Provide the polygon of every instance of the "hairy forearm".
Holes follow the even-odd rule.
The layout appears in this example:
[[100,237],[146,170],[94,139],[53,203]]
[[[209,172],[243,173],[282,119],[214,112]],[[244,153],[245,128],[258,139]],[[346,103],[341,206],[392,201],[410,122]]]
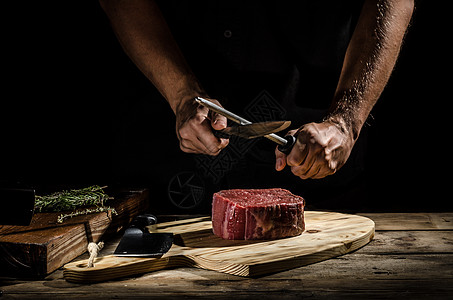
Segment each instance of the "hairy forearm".
[[197,80],[191,71],[173,37],[156,3],[152,0],[99,0],[110,21],[114,30],[124,50],[142,72],[155,86],[168,102],[175,113],[181,102],[199,95],[206,96]]
[[354,140],[358,138],[361,129],[372,108],[378,99],[389,78],[397,59],[404,35],[411,18],[414,6],[413,0],[366,0],[346,53],[339,81],[327,119],[337,123],[346,130],[350,131]]

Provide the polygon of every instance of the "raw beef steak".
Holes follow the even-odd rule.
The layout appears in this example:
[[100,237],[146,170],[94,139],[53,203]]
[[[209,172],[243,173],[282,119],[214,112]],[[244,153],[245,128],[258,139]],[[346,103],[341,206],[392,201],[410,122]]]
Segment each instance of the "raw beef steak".
[[261,239],[275,239],[300,235],[304,230],[305,226],[304,221],[304,199],[284,189],[274,188],[276,189],[241,189],[223,190],[213,194],[212,217],[212,225],[214,234],[224,239],[236,240]]

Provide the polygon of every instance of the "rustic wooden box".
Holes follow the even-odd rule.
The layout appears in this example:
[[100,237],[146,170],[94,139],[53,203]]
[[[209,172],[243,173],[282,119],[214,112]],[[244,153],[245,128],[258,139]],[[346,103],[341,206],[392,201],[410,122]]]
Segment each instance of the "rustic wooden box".
[[146,211],[149,205],[148,190],[139,190],[139,191],[123,193],[110,202],[109,206],[114,207],[118,215],[104,212],[74,217],[65,221],[61,224],[57,223],[57,217],[62,213],[36,213],[29,226],[0,226],[0,276],[9,277],[27,277],[32,278],[45,276],[87,251],[88,242],[97,242],[119,231],[130,223],[135,216]]

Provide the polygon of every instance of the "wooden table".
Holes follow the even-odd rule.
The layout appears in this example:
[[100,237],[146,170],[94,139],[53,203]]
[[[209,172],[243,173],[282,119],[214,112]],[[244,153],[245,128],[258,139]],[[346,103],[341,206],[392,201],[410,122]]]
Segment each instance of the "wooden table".
[[[439,299],[453,299],[453,213],[362,213],[376,222],[376,232],[374,240],[366,246],[352,253],[308,266],[257,278],[245,278],[201,269],[185,268],[159,271],[125,279],[93,284],[76,284],[65,282],[61,268],[42,280],[35,281],[0,279],[2,295],[1,299],[51,299],[55,297],[67,299],[88,299],[161,298],[242,299],[246,298],[259,299],[295,299],[344,298],[367,299],[397,298],[418,299],[422,298]],[[107,243],[101,254],[111,254],[119,241],[119,237]],[[84,254],[77,259],[85,259],[89,256]]]

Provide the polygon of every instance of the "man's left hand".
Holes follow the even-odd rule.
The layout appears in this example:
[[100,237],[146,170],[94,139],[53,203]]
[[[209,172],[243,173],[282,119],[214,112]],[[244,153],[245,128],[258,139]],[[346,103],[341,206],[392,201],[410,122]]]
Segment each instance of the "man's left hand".
[[319,179],[335,173],[340,168],[346,163],[355,142],[352,134],[334,122],[329,121],[325,121],[321,123],[312,123],[306,124],[297,130],[293,130],[288,133],[297,137],[296,141],[290,153],[286,155],[277,149],[275,150],[276,158],[276,163],[275,167],[277,171],[283,170],[286,165],[290,166],[293,174],[303,179]]

